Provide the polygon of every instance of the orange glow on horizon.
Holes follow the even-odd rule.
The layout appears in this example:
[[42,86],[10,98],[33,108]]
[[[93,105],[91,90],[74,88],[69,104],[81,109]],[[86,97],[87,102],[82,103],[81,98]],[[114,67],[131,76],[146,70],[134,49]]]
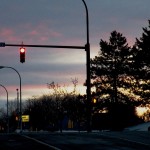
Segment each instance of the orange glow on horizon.
[[[46,84],[36,85],[31,85],[27,84],[29,85],[22,85],[22,100],[26,100],[34,96],[39,97],[43,95],[48,95],[53,93],[53,90],[48,88]],[[17,92],[16,90],[17,88],[19,93],[20,91],[20,90],[18,86],[7,86],[9,96],[9,100],[13,100],[16,99],[17,95]],[[82,85],[78,85],[76,88],[76,93],[79,94],[83,95],[86,94],[86,87]],[[72,92],[73,92],[74,88],[73,85],[64,86],[60,85],[60,89],[65,91],[69,93]],[[6,95],[5,91],[2,90],[4,89],[0,89],[1,96],[0,100],[6,99]]]
[[138,106],[140,107],[136,107],[136,112],[137,116],[138,116],[144,120],[145,121],[150,121],[149,112],[150,114],[150,106],[144,106],[146,107],[142,106]]

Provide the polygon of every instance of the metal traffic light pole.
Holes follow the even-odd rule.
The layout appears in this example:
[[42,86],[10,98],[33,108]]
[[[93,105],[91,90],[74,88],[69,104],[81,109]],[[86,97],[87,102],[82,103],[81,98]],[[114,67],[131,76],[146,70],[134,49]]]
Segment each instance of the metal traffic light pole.
[[[24,47],[33,47],[50,48],[61,48],[78,49],[85,49],[86,53],[86,73],[87,77],[86,81],[87,91],[86,89],[87,97],[87,109],[86,107],[87,113],[87,131],[90,132],[91,132],[91,87],[90,70],[90,51],[89,34],[89,22],[88,9],[86,4],[84,0],[82,0],[83,3],[85,7],[86,13],[86,23],[87,39],[87,44],[86,42],[85,46],[74,46],[58,45],[29,45],[23,44]],[[4,42],[0,42],[0,47],[11,46],[22,47],[22,44],[5,44]]]

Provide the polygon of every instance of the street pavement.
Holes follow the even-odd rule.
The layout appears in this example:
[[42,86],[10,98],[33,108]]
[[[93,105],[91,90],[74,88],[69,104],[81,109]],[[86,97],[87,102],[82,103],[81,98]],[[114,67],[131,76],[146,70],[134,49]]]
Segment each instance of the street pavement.
[[53,149],[49,147],[45,145],[44,145],[32,140],[25,137],[19,134],[0,134],[0,150],[51,150]]
[[64,132],[64,130],[61,134],[61,132],[25,132],[21,134],[0,134],[0,150],[53,150],[104,150],[150,150],[150,132],[146,131],[125,131],[119,132],[101,131],[89,133],[85,132]]

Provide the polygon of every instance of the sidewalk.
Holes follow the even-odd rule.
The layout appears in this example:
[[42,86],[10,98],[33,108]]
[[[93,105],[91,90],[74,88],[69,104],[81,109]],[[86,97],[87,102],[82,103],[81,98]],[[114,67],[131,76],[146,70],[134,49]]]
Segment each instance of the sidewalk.
[[148,131],[148,129],[150,126],[150,122],[146,122],[146,123],[141,124],[127,128],[126,129],[126,130],[131,131]]

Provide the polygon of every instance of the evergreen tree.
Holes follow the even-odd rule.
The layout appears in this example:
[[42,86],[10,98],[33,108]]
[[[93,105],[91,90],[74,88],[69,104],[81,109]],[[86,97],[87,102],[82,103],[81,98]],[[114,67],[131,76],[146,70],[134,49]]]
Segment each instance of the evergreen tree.
[[109,102],[113,102],[117,103],[118,102],[122,102],[126,103],[129,102],[129,98],[125,92],[125,90],[129,90],[131,86],[130,86],[132,83],[133,77],[130,72],[132,71],[133,61],[132,53],[131,49],[128,45],[126,38],[120,33],[117,33],[116,31],[112,31],[109,41],[109,42],[101,40],[100,43],[100,49],[101,47],[99,54],[93,59],[91,59],[91,74],[92,84],[96,89],[96,95],[98,96],[99,102],[101,99],[101,102],[105,103],[106,101]]
[[99,128],[106,128],[113,130],[121,130],[129,125],[132,125],[138,122],[139,120],[135,114],[135,105],[139,105],[136,100],[133,91],[137,90],[136,75],[139,73],[137,67],[135,68],[136,61],[134,57],[137,57],[137,49],[133,48],[133,49],[129,47],[126,38],[120,33],[113,31],[110,36],[109,42],[101,40],[100,43],[100,51],[98,55],[93,59],[91,59],[91,72],[92,86],[96,88],[96,92],[91,95],[96,96],[97,100],[94,110],[102,111],[107,108],[107,112],[105,115],[105,119],[102,117],[103,113],[99,114],[99,117],[96,122],[99,122]]
[[136,69],[137,75],[137,81],[138,85],[135,91],[133,92],[138,95],[139,95],[142,100],[146,103],[150,102],[150,21],[149,19],[149,24],[148,28],[143,28],[143,33],[141,38],[140,39],[136,39],[136,44],[135,42],[134,48],[137,53],[135,56],[135,64],[134,64]]

